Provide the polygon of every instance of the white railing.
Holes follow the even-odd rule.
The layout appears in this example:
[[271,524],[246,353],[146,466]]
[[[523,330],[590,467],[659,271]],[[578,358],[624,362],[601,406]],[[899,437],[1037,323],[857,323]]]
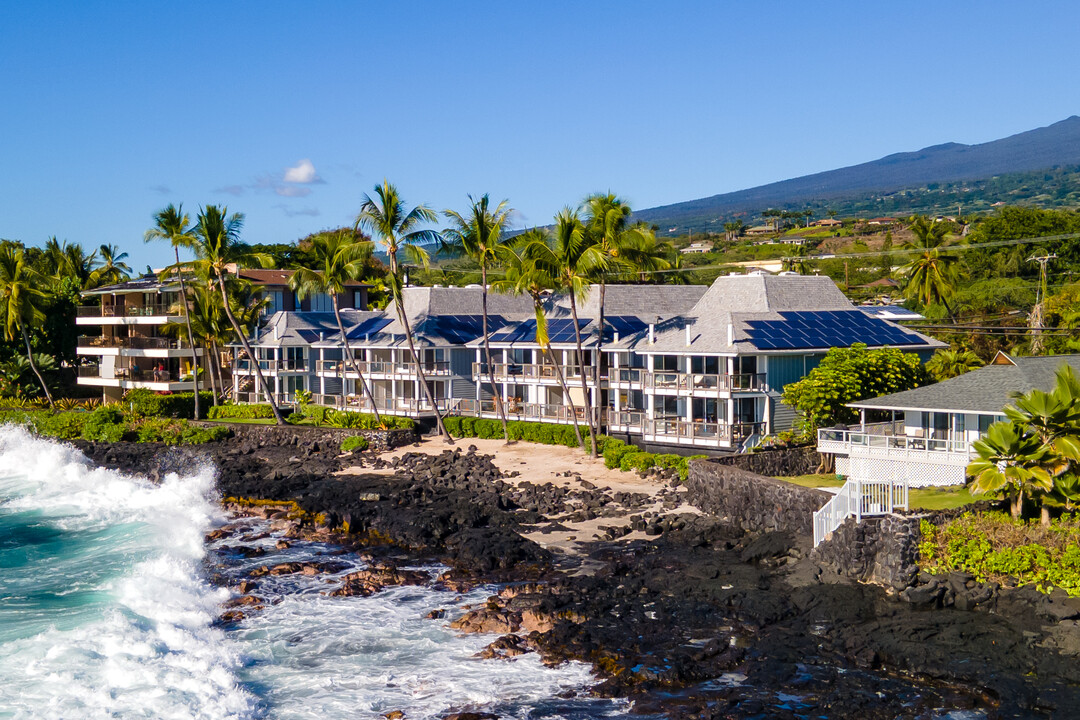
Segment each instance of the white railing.
[[863,517],[889,515],[898,507],[908,510],[909,490],[907,482],[848,479],[837,494],[820,509],[813,514],[814,542],[815,547],[822,542],[848,518],[854,516],[859,523]]
[[888,455],[900,455],[908,458],[919,455],[930,456],[943,454],[958,455],[965,459],[972,453],[971,444],[966,440],[958,440],[926,438],[897,434],[880,434],[857,430],[818,429],[818,451],[823,453],[840,454],[849,454],[854,450],[864,449],[875,454]]

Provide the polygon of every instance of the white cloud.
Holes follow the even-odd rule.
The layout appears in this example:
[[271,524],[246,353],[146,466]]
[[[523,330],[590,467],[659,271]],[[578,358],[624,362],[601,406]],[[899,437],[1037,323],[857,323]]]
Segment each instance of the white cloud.
[[306,184],[315,183],[320,181],[314,166],[310,160],[305,158],[299,161],[296,166],[287,168],[284,174],[283,181],[291,183]]
[[311,194],[311,189],[307,187],[285,186],[280,186],[273,188],[276,194],[283,197],[305,197]]

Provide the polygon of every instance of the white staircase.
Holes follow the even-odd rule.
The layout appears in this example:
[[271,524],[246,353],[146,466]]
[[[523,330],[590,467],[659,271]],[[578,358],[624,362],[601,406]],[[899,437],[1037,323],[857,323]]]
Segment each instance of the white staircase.
[[897,508],[908,509],[909,489],[907,481],[879,480],[865,480],[849,478],[835,496],[813,515],[814,539],[814,547],[821,543],[849,517],[854,516],[859,523],[863,517],[889,515]]

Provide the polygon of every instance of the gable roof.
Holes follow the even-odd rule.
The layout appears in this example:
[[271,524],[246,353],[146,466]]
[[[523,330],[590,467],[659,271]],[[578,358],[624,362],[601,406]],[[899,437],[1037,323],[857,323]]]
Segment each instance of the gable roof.
[[1012,402],[1012,393],[1024,393],[1034,389],[1050,391],[1056,382],[1055,373],[1064,363],[1080,373],[1080,355],[1011,358],[1001,353],[1008,362],[987,365],[954,378],[931,385],[848,404],[854,408],[918,411],[948,411],[987,414],[1000,414],[1003,408]]

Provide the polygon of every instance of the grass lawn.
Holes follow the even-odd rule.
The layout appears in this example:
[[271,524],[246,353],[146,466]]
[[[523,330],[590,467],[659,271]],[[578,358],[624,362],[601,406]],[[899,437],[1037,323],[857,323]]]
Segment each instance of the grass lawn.
[[805,487],[815,488],[828,487],[840,487],[844,484],[845,480],[831,473],[829,474],[812,474],[788,477],[781,477],[776,479],[781,480]]
[[910,489],[909,494],[909,506],[913,509],[917,508],[931,510],[951,509],[975,502],[977,499],[970,494],[965,486],[958,486],[954,487]]

